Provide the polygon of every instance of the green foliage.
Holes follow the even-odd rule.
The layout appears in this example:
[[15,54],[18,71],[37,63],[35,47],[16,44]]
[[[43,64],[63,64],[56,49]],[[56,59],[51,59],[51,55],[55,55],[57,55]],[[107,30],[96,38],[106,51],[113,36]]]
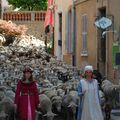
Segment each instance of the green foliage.
[[8,0],[9,4],[10,4],[15,8],[21,8],[21,10],[26,10],[30,11],[39,10],[46,10],[47,8],[47,0]]
[[48,47],[47,49],[47,53],[52,54],[52,48]]
[[47,53],[52,54],[52,39],[47,45]]

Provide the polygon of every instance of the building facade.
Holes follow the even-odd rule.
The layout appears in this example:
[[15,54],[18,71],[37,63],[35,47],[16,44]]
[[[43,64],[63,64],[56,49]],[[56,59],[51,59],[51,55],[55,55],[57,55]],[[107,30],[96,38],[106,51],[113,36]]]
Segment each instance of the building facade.
[[[69,38],[67,38],[68,36],[71,40],[71,37],[72,33],[67,33],[72,31],[68,31],[69,27],[71,30],[72,25],[70,19],[71,21],[71,5],[72,7],[73,0],[55,0],[55,21],[54,36],[55,39],[54,44],[54,55],[57,56],[58,61],[59,60],[63,60],[70,64],[71,64],[72,60],[71,62],[71,54],[70,49],[72,48],[68,48],[66,48],[70,46],[71,47],[71,42],[67,43],[67,40],[65,40]],[[68,53],[68,49],[69,49],[69,55]],[[69,20],[69,24],[68,22]]]
[[1,8],[2,10],[2,5],[1,0],[0,1],[0,19],[1,17],[1,12],[2,14]]
[[94,23],[96,15],[96,7],[92,7],[95,6],[96,6],[96,0],[77,0],[75,3],[76,20],[76,42],[75,46],[76,50],[76,65],[82,67],[80,68],[84,68],[85,65],[90,64],[94,66],[95,69],[97,66],[97,48],[96,33],[96,29]]
[[[120,32],[120,17],[119,13],[120,9],[119,7],[120,1],[118,0],[79,0],[73,1],[75,0],[69,0],[69,2],[65,3],[66,1],[58,0],[56,0],[55,3],[56,7],[55,14],[55,54],[57,56],[58,60],[62,60],[70,64],[75,65],[82,68],[87,64],[90,64],[94,66],[94,69],[98,69],[102,74],[104,76],[106,76],[106,78],[118,83],[120,78],[119,65],[116,65],[116,61],[120,58],[116,58],[117,52],[119,55],[120,50],[119,46]],[[109,26],[105,28],[99,27],[95,25],[96,21],[100,20],[103,17],[110,20],[112,24]]]
[[120,2],[119,0],[97,0],[96,6],[97,16],[98,17],[105,17],[111,20],[112,21],[112,25],[109,27],[105,29],[97,29],[97,35],[96,33],[98,43],[98,47],[97,51],[98,51],[97,59],[98,67],[101,71],[101,72],[103,71],[105,76],[109,79],[114,82],[120,83],[119,78],[120,80],[120,76],[119,74],[120,72],[118,63],[115,62],[119,60],[119,56],[117,59],[117,52],[119,55],[120,46],[119,48],[120,34],[120,16],[119,12],[120,10],[119,6]]
[[8,1],[6,0],[0,0],[1,5],[0,8],[1,16],[0,17],[3,18],[3,13],[8,7]]
[[[117,53],[119,53],[119,43],[120,35],[119,37],[120,25],[120,17],[119,12],[120,10],[119,5],[120,1],[118,0],[113,1],[111,0],[78,0],[75,2],[76,14],[76,61],[76,65],[82,67],[83,67],[87,64],[91,64],[95,67],[94,68],[99,70],[102,75],[114,82],[119,82],[120,75],[119,74],[119,65],[116,65],[116,60],[117,62],[119,58],[116,58]],[[104,17],[105,19],[109,19],[112,23],[111,25],[105,28],[102,28],[102,26],[99,27],[95,25],[95,22],[100,20],[100,19]],[[106,22],[107,23],[106,21],[102,21],[102,22]],[[115,43],[115,47],[114,45]]]

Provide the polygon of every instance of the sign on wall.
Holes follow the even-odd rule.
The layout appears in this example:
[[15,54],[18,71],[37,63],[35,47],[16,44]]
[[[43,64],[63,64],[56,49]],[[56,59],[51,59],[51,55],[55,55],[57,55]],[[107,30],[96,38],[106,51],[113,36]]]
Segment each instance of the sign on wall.
[[105,29],[111,26],[112,24],[112,20],[108,18],[104,17],[101,18],[95,21],[95,25],[99,28]]

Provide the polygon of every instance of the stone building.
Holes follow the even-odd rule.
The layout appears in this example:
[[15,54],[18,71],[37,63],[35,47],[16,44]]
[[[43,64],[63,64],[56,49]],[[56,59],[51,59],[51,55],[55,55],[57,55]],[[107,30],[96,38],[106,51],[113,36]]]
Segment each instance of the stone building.
[[[118,75],[119,73],[118,66],[115,65],[116,57],[115,59],[116,53],[120,51],[114,50],[115,49],[119,49],[119,46],[117,41],[119,41],[119,28],[120,24],[119,20],[120,20],[119,10],[120,12],[119,7],[118,5],[120,1],[118,0],[113,1],[107,0],[78,0],[75,2],[76,16],[76,60],[76,64],[81,66],[85,64],[91,64],[95,67],[94,68],[99,70],[102,74],[102,75],[108,77],[106,78],[112,80],[110,81],[118,82],[119,77]],[[104,17],[104,18],[111,20],[112,24],[110,26],[103,29],[102,26],[98,27],[94,23]],[[83,49],[83,47],[86,47],[86,49]],[[115,43],[116,47],[116,48],[114,46]],[[107,21],[103,21],[101,22],[105,22]]]
[[114,82],[120,83],[119,80],[120,78],[119,74],[120,72],[119,67],[120,66],[116,65],[116,61],[118,61],[119,57],[117,59],[116,54],[120,52],[119,49],[119,43],[120,35],[119,37],[120,25],[120,16],[119,12],[120,10],[119,6],[120,2],[119,0],[113,0],[115,1],[109,0],[97,0],[96,3],[96,18],[99,18],[97,19],[104,17],[111,20],[112,22],[111,26],[104,29],[96,28],[97,52],[97,66],[103,75],[104,75],[109,79]]
[[75,51],[76,59],[76,65],[81,66],[79,67],[83,67],[87,64],[92,64],[96,69],[97,63],[97,47],[96,34],[95,36],[96,32],[96,29],[94,25],[94,23],[96,15],[96,0],[77,0],[75,3],[76,20],[75,23],[76,21],[76,31],[75,36],[76,34],[76,40],[75,38],[76,42],[75,46],[76,52]]
[[[55,36],[54,50],[55,48],[54,53],[56,55],[58,60],[63,60],[69,63],[70,64],[72,64],[72,59],[71,61],[72,56],[70,51],[68,54],[68,48],[67,50],[68,44],[71,44],[71,43],[70,41],[67,45],[66,40],[67,38],[65,37],[68,37],[68,26],[67,28],[68,24],[68,14],[70,13],[70,18],[71,16],[71,12],[72,0],[55,0],[55,29],[54,33],[55,31],[54,38]],[[69,27],[72,27],[71,24],[72,23],[69,23]],[[72,48],[69,48],[69,52],[70,50]],[[70,35],[69,37],[71,38]],[[68,45],[70,46],[72,45]],[[69,11],[70,9],[70,12]]]
[[2,18],[3,13],[8,7],[9,6],[7,0],[0,0],[0,18]]
[[[62,60],[67,62],[70,64],[75,65],[80,67],[84,67],[87,64],[91,64],[102,73],[103,76],[105,76],[112,81],[117,82],[119,82],[119,68],[116,64],[116,62],[119,58],[116,59],[116,54],[117,52],[119,57],[119,42],[117,42],[120,38],[119,34],[120,28],[120,17],[119,13],[120,9],[119,7],[120,1],[118,0],[113,0],[115,1],[109,0],[68,0],[66,5],[65,1],[60,0],[56,0],[55,3],[56,7],[55,16],[55,54],[59,60]],[[101,19],[103,17],[110,20],[112,24],[104,29],[95,25],[96,21]],[[103,20],[102,22],[107,22]]]
[[2,4],[0,0],[0,19],[1,17],[1,12],[2,14],[1,8],[2,10]]

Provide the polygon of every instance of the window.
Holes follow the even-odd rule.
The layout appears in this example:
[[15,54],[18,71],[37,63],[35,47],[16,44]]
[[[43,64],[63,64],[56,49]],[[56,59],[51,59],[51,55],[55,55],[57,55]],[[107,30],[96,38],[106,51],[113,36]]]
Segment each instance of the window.
[[72,53],[73,49],[72,51],[72,15],[71,11],[68,11],[66,15],[66,49],[68,53]]
[[81,56],[87,56],[88,55],[87,48],[87,30],[88,24],[87,15],[85,14],[83,15],[82,16],[82,21],[81,19],[82,25],[81,23],[82,27],[82,49]]

